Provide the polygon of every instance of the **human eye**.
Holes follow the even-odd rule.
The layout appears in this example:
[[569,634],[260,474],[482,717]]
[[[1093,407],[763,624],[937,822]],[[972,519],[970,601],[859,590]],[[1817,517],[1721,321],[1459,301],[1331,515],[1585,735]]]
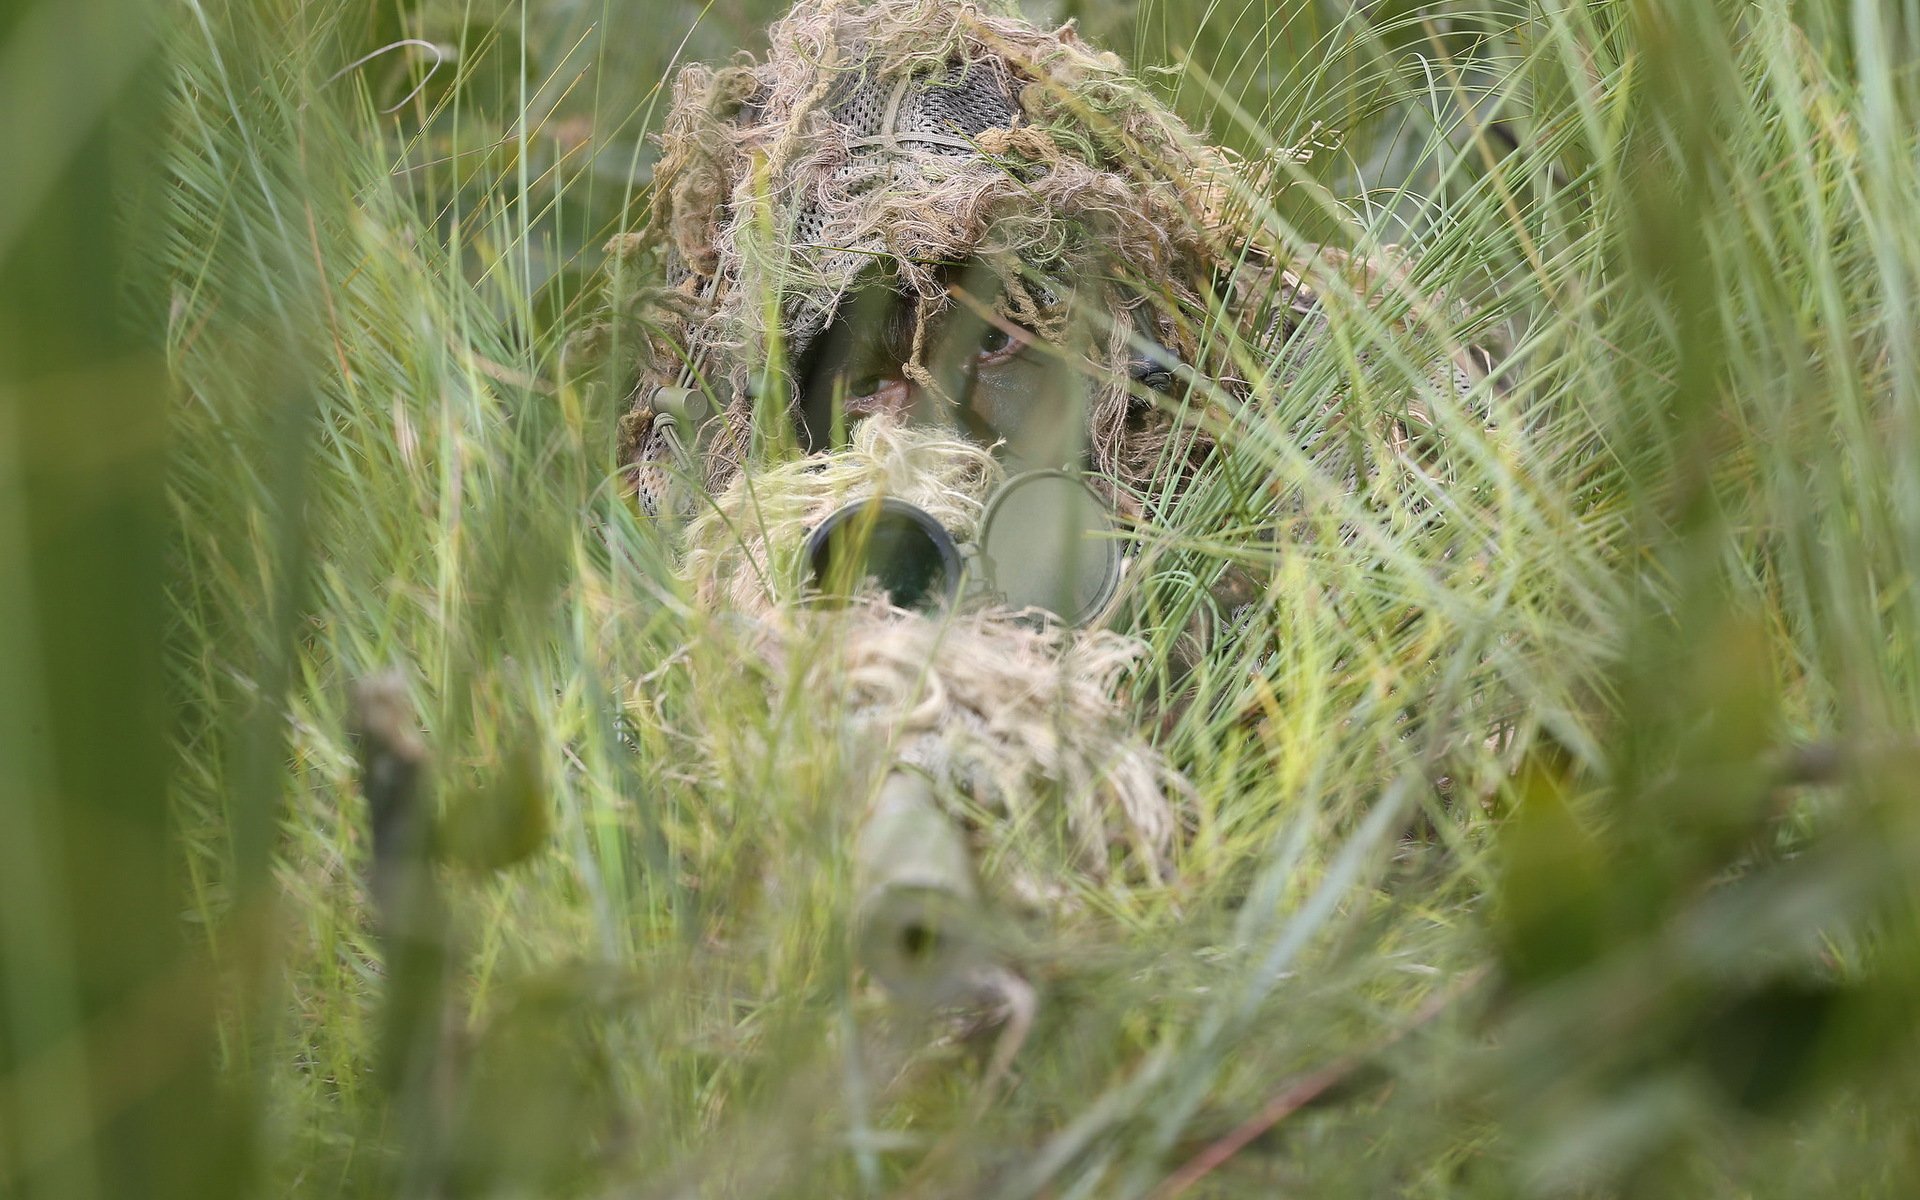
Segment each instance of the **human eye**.
[[1027,345],[1028,339],[1004,325],[989,322],[983,330],[977,346],[977,358],[983,362],[1003,361],[1012,357]]

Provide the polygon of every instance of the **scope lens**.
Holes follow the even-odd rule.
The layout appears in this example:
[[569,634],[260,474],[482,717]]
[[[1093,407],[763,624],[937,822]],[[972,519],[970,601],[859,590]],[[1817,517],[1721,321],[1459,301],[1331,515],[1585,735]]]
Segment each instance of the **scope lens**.
[[934,517],[916,506],[892,498],[851,504],[833,513],[810,534],[804,554],[812,583],[824,596],[843,601],[861,591],[878,588],[897,607],[905,609],[930,608],[953,599],[960,589],[961,559],[953,539]]
[[1123,556],[1118,527],[1099,498],[1077,477],[1058,470],[1036,470],[1007,481],[990,503],[982,523],[981,552],[996,592],[1010,608],[1044,610],[1070,625],[1082,625],[1100,614],[1118,587]]

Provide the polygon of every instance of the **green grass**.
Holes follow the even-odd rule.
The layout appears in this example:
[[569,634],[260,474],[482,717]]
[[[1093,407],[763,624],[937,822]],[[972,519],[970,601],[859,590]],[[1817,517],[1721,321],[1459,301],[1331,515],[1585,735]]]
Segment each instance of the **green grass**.
[[[0,684],[0,1194],[968,1196],[1909,1196],[1920,1176],[1915,1019],[1920,990],[1920,346],[1920,15],[1893,6],[1687,0],[1271,6],[1255,0],[1053,4],[1143,68],[1181,112],[1246,157],[1313,142],[1243,205],[1279,246],[1399,247],[1410,287],[1327,298],[1334,332],[1285,384],[1224,318],[1213,332],[1259,387],[1223,460],[1153,533],[1141,713],[1182,701],[1160,744],[1195,783],[1194,826],[1167,887],[1064,879],[1071,899],[1024,935],[1016,959],[1041,1001],[1007,1086],[982,1079],[992,1039],[891,1007],[849,962],[850,832],[827,701],[767,708],[772,679],[689,605],[667,546],[618,494],[611,396],[561,363],[563,338],[593,312],[603,241],[637,219],[675,50],[711,61],[755,40],[774,4],[184,2],[118,25],[151,70],[61,80],[146,125],[146,159],[46,132],[70,172],[7,253],[8,345],[54,348],[9,375],[0,459],[8,566],[0,606],[11,667]],[[402,668],[432,754],[453,962],[440,1087],[391,1090],[385,957],[366,886],[370,841],[345,712],[352,680]],[[1435,346],[1494,345],[1511,367],[1402,447],[1374,433],[1420,389]],[[1162,669],[1202,583],[1233,564],[1272,571],[1273,584],[1190,679]],[[1395,323],[1416,296],[1457,302],[1420,338]],[[408,35],[446,44],[446,63],[416,48],[341,67]],[[117,353],[145,369],[128,382],[80,373]],[[103,215],[96,166],[127,213]],[[121,303],[131,334],[93,318]]]

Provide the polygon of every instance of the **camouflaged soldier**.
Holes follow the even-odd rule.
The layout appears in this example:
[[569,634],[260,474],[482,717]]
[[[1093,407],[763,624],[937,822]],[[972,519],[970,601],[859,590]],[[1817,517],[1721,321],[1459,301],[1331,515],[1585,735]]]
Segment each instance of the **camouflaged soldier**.
[[[1043,31],[994,5],[951,0],[803,0],[773,29],[765,58],[685,70],[676,83],[644,229],[616,241],[616,279],[651,281],[615,294],[608,321],[591,337],[625,396],[619,459],[637,502],[649,514],[690,516],[683,567],[697,594],[717,607],[764,617],[753,652],[773,662],[810,629],[804,592],[827,581],[816,552],[821,532],[877,495],[913,511],[924,573],[886,581],[887,599],[839,627],[840,655],[822,681],[856,679],[844,713],[808,712],[885,744],[933,793],[902,800],[904,817],[1020,812],[1040,795],[1058,796],[1087,871],[1130,860],[1144,877],[1164,878],[1180,823],[1184,784],[1139,728],[1116,683],[1140,643],[1097,629],[1104,590],[1048,578],[1023,592],[1008,580],[1025,563],[1047,567],[1078,552],[1020,542],[1014,555],[992,553],[993,514],[1012,482],[1068,472],[1090,481],[1099,506],[1125,522],[1180,494],[1254,388],[1235,373],[1222,343],[1281,353],[1328,328],[1315,290],[1241,219],[1251,191],[1230,157],[1203,142],[1110,56],[1081,44],[1071,27]],[[947,624],[907,612],[937,577],[963,575],[941,541],[986,559],[995,603],[947,605]],[[1363,291],[1383,274],[1329,253],[1319,260]],[[1471,388],[1474,365],[1440,358],[1442,387]],[[883,763],[875,776],[882,815],[901,772]],[[1021,595],[1066,620],[1036,624],[1018,616]],[[1237,338],[1208,337],[1217,312],[1236,313]],[[840,683],[802,682],[823,700]]]
[[[991,3],[965,0],[802,0],[773,30],[764,60],[685,69],[676,83],[644,231],[619,241],[621,253],[653,262],[627,274],[666,282],[621,299],[609,330],[627,406],[619,449],[637,500],[651,513],[694,504],[690,491],[667,495],[676,471],[715,494],[755,455],[785,446],[815,452],[840,444],[850,427],[876,413],[958,431],[1016,465],[1085,466],[1120,511],[1136,511],[1145,495],[1175,491],[1226,416],[1199,413],[1193,370],[1216,396],[1247,392],[1227,363],[1204,361],[1210,304],[1238,314],[1244,342],[1278,356],[1300,323],[1317,321],[1315,292],[1244,219],[1248,185],[1227,155],[1201,141],[1114,58],[1080,43],[1072,27],[1043,31]],[[1321,250],[1316,264],[1366,288],[1381,274]],[[1479,365],[1462,353],[1435,374],[1461,392],[1473,384]]]
[[[647,226],[625,249],[662,258],[667,288],[626,302],[646,316],[621,328],[631,409],[622,426],[621,455],[642,506],[663,512],[678,451],[693,455],[703,487],[717,493],[754,454],[784,443],[815,452],[842,442],[849,427],[876,413],[958,431],[1017,465],[1086,465],[1122,506],[1157,477],[1187,469],[1197,448],[1179,418],[1186,401],[1178,364],[1194,362],[1206,305],[1224,272],[1249,260],[1219,216],[1234,184],[1229,166],[1126,74],[1117,60],[1081,44],[1070,27],[1048,33],[982,4],[896,0],[867,4],[805,0],[774,28],[765,61],[685,69],[676,85]],[[679,419],[672,438],[660,428],[663,411]]]

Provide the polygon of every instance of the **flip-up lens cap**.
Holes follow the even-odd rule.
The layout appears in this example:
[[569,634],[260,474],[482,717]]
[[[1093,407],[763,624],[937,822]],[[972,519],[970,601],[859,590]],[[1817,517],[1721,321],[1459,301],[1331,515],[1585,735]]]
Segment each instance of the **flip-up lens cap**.
[[1072,625],[1086,624],[1103,613],[1119,585],[1123,555],[1119,529],[1107,507],[1078,477],[1060,470],[1038,470],[1014,477],[997,492],[984,514],[979,549],[995,592],[1009,607],[1041,609]]

